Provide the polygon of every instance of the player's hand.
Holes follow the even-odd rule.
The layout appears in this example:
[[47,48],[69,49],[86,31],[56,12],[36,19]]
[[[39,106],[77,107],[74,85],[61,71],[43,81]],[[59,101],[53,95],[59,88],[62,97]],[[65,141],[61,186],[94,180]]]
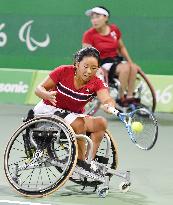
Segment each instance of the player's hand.
[[111,107],[114,108],[114,106],[110,104],[105,104],[101,105],[101,107],[106,113],[111,114],[112,114],[110,107],[111,109]]
[[52,104],[52,105],[56,106],[57,101],[56,100],[57,91],[48,91],[47,101],[48,99]]

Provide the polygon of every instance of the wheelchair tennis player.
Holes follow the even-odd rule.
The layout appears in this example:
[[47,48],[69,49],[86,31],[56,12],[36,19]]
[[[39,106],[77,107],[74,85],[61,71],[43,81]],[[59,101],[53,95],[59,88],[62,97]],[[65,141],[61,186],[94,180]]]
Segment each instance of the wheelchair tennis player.
[[[96,95],[102,104],[108,104],[111,106],[115,107],[115,102],[109,94],[107,84],[106,84],[96,76],[100,63],[100,54],[98,50],[93,47],[86,47],[76,52],[74,59],[74,65],[63,65],[58,67],[51,72],[48,77],[41,82],[37,87],[35,92],[37,96],[43,99],[35,106],[34,111],[34,115],[47,114],[55,114],[63,118],[72,127],[76,134],[85,134],[86,132],[91,133],[90,137],[93,143],[93,153],[92,158],[94,159],[97,150],[107,128],[107,121],[102,117],[97,117],[89,116],[84,114],[84,106]],[[78,139],[78,146],[79,150],[78,157],[78,162],[82,161],[82,163],[85,159],[86,154],[85,141]]]

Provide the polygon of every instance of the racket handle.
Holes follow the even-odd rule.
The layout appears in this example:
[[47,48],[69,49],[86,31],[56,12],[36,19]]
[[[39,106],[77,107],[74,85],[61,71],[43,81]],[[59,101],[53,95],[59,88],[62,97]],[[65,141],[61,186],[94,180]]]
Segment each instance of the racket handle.
[[108,104],[104,104],[104,106],[108,111],[108,112],[117,116],[119,116],[119,114],[120,114],[118,110]]

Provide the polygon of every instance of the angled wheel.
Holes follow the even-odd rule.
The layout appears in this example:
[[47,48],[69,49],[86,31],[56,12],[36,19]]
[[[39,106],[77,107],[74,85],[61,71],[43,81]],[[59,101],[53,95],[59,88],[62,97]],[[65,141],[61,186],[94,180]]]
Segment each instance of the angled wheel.
[[126,193],[124,192],[128,192],[130,188],[131,184],[132,183],[126,182],[122,182],[121,184],[120,182],[119,189],[120,191]]
[[67,181],[74,169],[77,159],[77,145],[76,141],[75,134],[71,128],[59,117],[41,117],[30,120],[25,123],[14,133],[9,142],[6,148],[4,158],[4,168],[6,176],[9,182],[16,191],[23,195],[35,197],[39,197],[50,194],[58,189]]
[[136,88],[135,92],[137,96],[138,94],[140,99],[141,105],[142,105],[151,111],[154,112],[156,107],[156,95],[153,87],[149,80],[143,71],[139,70],[137,75],[136,84]]

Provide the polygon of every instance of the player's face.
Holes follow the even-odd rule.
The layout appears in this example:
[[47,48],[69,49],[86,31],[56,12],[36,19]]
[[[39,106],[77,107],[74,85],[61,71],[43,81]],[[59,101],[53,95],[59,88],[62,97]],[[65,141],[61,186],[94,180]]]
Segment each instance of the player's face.
[[98,60],[94,57],[84,57],[80,62],[76,64],[77,72],[77,74],[83,81],[88,82],[95,74],[96,76],[96,73],[98,69],[99,65],[98,64]]
[[108,20],[108,17],[107,16],[95,13],[93,13],[91,17],[91,22],[94,28],[97,29],[98,29],[104,26]]

